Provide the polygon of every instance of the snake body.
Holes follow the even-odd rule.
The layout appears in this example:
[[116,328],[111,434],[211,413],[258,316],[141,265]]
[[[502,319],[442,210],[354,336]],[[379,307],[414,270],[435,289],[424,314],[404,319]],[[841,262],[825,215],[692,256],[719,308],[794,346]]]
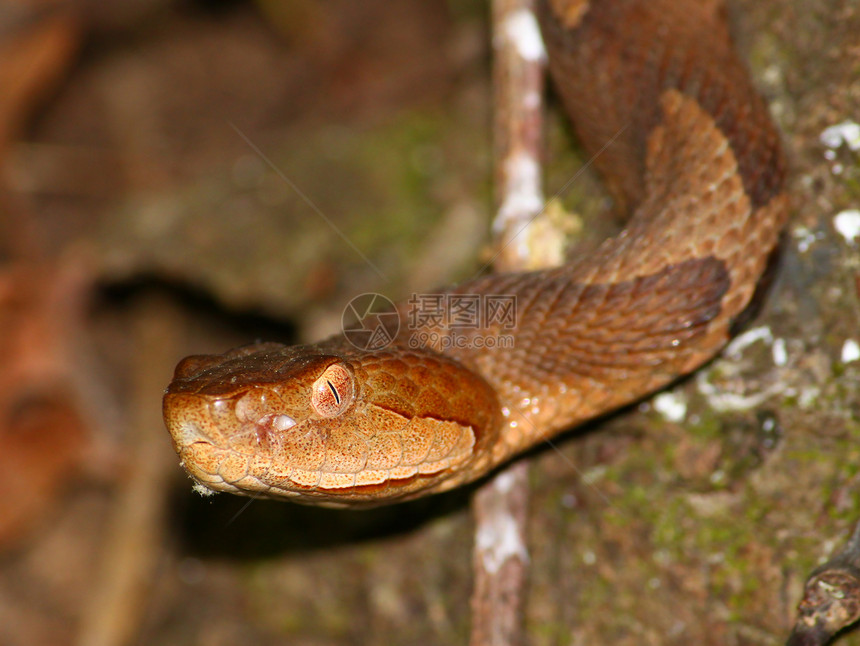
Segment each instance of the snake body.
[[[627,228],[578,261],[551,270],[490,275],[441,291],[445,296],[504,295],[516,300],[516,321],[511,327],[498,323],[457,331],[433,319],[410,325],[406,304],[400,307],[401,333],[385,348],[360,351],[342,334],[312,345],[256,344],[218,355],[189,357],[180,363],[164,398],[164,417],[185,470],[207,489],[337,505],[374,505],[444,491],[480,477],[518,453],[574,425],[651,393],[713,357],[729,338],[732,324],[747,306],[785,221],[784,166],[777,131],[733,48],[720,1],[657,0],[541,0],[538,11],[555,84],[586,148],[593,151],[616,139],[596,161],[618,201],[631,208]],[[422,348],[409,342],[418,336],[435,340]],[[512,339],[510,344],[492,343],[503,334]]]

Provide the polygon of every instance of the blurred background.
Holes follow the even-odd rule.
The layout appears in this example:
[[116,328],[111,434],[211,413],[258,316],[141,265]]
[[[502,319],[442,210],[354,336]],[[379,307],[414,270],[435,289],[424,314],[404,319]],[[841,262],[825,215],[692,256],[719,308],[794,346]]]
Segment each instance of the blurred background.
[[[374,291],[393,299],[470,276],[482,266],[493,212],[489,6],[480,0],[116,0],[1,0],[0,5],[0,525],[0,644],[108,646],[126,644],[462,644],[468,637],[472,538],[468,490],[386,509],[347,513],[192,492],[161,422],[160,397],[179,358],[259,340],[311,341],[338,330],[344,305],[357,294]],[[531,559],[526,618],[532,644],[776,644],[790,622],[806,573],[841,543],[860,513],[860,366],[849,342],[858,339],[859,242],[834,227],[834,217],[860,202],[860,154],[848,139],[819,139],[823,130],[860,114],[860,8],[849,0],[739,0],[729,3],[741,50],[783,130],[792,170],[793,213],[777,278],[744,343],[669,393],[579,430],[552,450],[535,451],[529,532]],[[560,198],[587,225],[578,244],[589,245],[617,227],[597,178],[587,173]],[[553,103],[548,119],[546,194],[553,195],[584,162]]]

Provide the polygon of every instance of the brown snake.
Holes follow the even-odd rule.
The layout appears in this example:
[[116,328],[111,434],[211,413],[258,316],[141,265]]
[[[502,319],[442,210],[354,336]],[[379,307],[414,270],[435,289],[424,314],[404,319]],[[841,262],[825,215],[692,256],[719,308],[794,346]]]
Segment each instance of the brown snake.
[[[215,356],[194,356],[181,361],[164,398],[164,418],[185,469],[206,489],[338,505],[382,504],[447,490],[480,477],[516,454],[584,420],[632,402],[692,370],[716,354],[728,339],[732,323],[748,304],[785,220],[784,165],[776,129],[732,46],[719,0],[543,0],[538,11],[555,83],[587,149],[596,150],[618,135],[596,162],[619,201],[633,208],[628,226],[589,255],[553,270],[490,275],[442,291],[448,294],[514,296],[517,318],[512,330],[498,324],[456,331],[431,321],[409,328],[406,304],[400,307],[401,332],[390,346],[374,351],[357,350],[342,334],[312,345],[256,344]],[[433,347],[411,348],[409,341],[422,333],[435,340]],[[509,348],[491,342],[502,333],[513,337]]]

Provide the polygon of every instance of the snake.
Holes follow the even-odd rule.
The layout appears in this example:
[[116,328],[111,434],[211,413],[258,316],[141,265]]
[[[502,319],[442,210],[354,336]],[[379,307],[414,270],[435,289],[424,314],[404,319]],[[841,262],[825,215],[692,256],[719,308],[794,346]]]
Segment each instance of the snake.
[[[592,250],[559,267],[533,271],[487,274],[432,293],[445,304],[474,301],[485,315],[478,325],[455,326],[450,317],[415,316],[414,303],[400,303],[393,312],[400,330],[383,344],[362,347],[344,332],[312,344],[255,343],[220,354],[189,356],[179,363],[163,398],[163,416],[182,465],[202,492],[224,492],[340,507],[363,507],[402,501],[458,487],[487,475],[526,450],[578,424],[644,398],[712,359],[724,346],[747,310],[780,237],[788,213],[780,135],[732,42],[725,8],[720,0],[539,0],[536,10],[555,88],[585,150],[605,150],[595,162],[617,204],[630,215],[624,228]],[[513,304],[513,310],[489,308],[489,302]]]

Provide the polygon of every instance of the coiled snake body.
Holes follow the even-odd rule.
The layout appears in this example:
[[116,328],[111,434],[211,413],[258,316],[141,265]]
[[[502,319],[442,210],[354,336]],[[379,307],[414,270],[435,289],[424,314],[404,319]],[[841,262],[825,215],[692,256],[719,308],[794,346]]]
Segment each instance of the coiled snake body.
[[[340,335],[312,345],[256,344],[215,356],[192,356],[180,363],[164,398],[164,418],[186,471],[208,489],[338,505],[380,504],[443,491],[478,478],[510,457],[577,423],[640,398],[708,360],[726,343],[731,325],[748,304],[785,220],[784,166],[776,130],[733,49],[720,1],[656,0],[542,0],[539,13],[555,83],[587,149],[596,150],[618,135],[596,162],[619,200],[633,208],[628,227],[588,256],[556,269],[525,273],[489,275],[443,291],[449,294],[505,295],[516,298],[516,322],[511,330],[498,325],[460,331],[461,343],[444,342],[453,332],[430,319],[418,330],[408,329],[404,305],[402,332],[389,346],[377,351],[360,351]],[[416,332],[436,340],[433,347],[409,347]],[[486,342],[503,333],[513,338],[509,345]]]

